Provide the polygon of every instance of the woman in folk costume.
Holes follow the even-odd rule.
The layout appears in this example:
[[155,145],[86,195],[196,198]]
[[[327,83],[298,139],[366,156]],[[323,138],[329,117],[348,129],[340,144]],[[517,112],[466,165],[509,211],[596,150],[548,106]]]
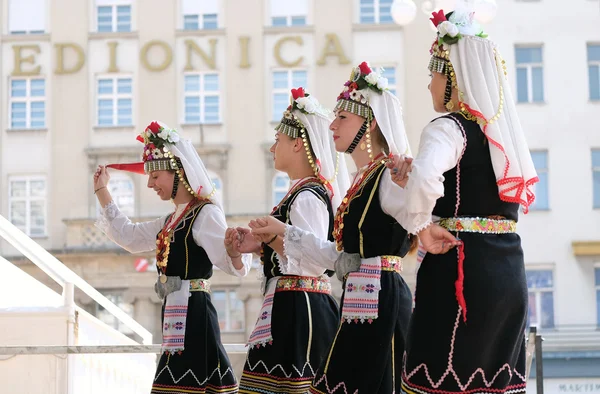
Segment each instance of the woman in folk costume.
[[[261,257],[265,299],[255,328],[249,339],[249,351],[240,382],[240,393],[307,393],[316,370],[326,355],[339,323],[339,312],[337,304],[331,295],[331,286],[325,268],[299,255],[291,256],[284,252],[283,237],[277,235],[260,237],[261,243],[254,244],[254,249]],[[331,120],[313,97],[304,92],[304,88],[292,89],[291,104],[284,113],[280,123],[276,128],[275,142],[271,148],[275,169],[287,173],[292,181],[288,193],[272,211],[271,216],[282,223],[292,224],[312,233],[318,238],[332,239],[334,211],[341,202],[340,192],[345,190],[349,182],[344,157],[336,153],[328,128]]]
[[397,221],[403,189],[392,181],[387,166],[389,154],[411,154],[403,124],[401,105],[398,99],[386,89],[387,80],[380,75],[382,70],[374,71],[364,62],[354,69],[337,102],[335,119],[330,126],[337,151],[350,154],[358,170],[337,211],[334,224],[335,243],[291,225],[284,225],[269,218],[258,220],[252,232],[283,234],[284,252],[291,257],[302,256],[302,262],[312,262],[336,271],[337,276],[345,282],[342,303],[342,319],[326,358],[320,367],[310,388],[310,393],[354,393],[367,394],[399,392],[402,367],[402,358],[412,305],[410,290],[401,276],[402,259],[416,243]]
[[[401,223],[410,232],[419,235],[422,245],[427,252],[418,272],[416,302],[409,332],[402,389],[405,393],[525,393],[525,333],[527,317],[527,289],[521,240],[515,231],[520,204],[525,214],[534,198],[531,188],[537,178],[516,110],[506,73],[506,67],[495,44],[487,39],[473,20],[473,14],[464,8],[447,15],[440,11],[431,19],[438,31],[429,66],[432,76],[430,87],[434,110],[451,113],[434,120],[422,132],[418,157],[413,161],[406,189],[406,208]],[[405,181],[406,164],[400,158],[395,167],[400,169],[396,177]]]
[[108,166],[148,174],[148,187],[154,189],[162,200],[172,200],[175,205],[173,213],[152,221],[133,224],[115,205],[107,189],[109,178],[106,167],[100,166],[94,176],[95,192],[102,207],[102,216],[97,224],[111,240],[132,253],[156,250],[158,277],[155,287],[158,296],[163,300],[163,336],[162,351],[151,393],[238,393],[238,388],[234,372],[221,342],[217,313],[211,301],[209,280],[213,272],[213,265],[234,276],[245,276],[250,268],[251,256],[239,254],[240,237],[236,230],[227,228],[224,213],[218,203],[212,199],[215,190],[202,161],[191,142],[179,138],[177,132],[157,122],[152,122],[138,138],[144,145],[143,163]]

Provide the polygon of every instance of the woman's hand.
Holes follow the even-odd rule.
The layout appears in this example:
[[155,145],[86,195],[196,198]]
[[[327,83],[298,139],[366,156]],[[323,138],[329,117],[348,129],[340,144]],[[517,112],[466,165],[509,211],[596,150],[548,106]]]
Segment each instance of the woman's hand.
[[240,247],[241,249],[240,235],[237,230],[238,229],[232,228],[227,228],[224,239],[224,245],[227,252],[230,258],[237,258],[241,257],[241,253]]
[[107,187],[108,183],[110,179],[110,176],[105,166],[98,166],[98,167],[93,177],[94,183],[94,191]]
[[457,239],[448,231],[444,228],[436,224],[432,224],[418,233],[419,239],[423,247],[428,253],[437,254],[444,254],[454,247],[460,245],[461,241]]
[[261,241],[254,238],[251,233],[251,230],[246,228],[241,227],[237,227],[236,229],[239,235],[240,241],[239,251],[242,253],[252,253],[259,254],[261,247]]
[[394,183],[403,188],[405,187],[407,183],[409,178],[409,174],[412,170],[412,164],[413,158],[402,155],[398,156],[394,155],[390,155],[390,161],[386,165],[390,170],[391,178]]
[[250,221],[249,226],[252,230],[252,234],[263,239],[267,240],[262,242],[267,242],[271,239],[276,235],[284,236],[286,227],[284,223],[278,220],[271,216],[266,217],[257,219]]

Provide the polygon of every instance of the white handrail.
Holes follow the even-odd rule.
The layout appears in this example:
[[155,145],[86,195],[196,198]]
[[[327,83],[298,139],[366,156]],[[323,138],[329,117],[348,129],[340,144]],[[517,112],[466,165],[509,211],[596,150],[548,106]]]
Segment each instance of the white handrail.
[[136,321],[66,266],[0,214],[0,236],[6,240],[21,253],[31,261],[64,288],[67,283],[71,283],[82,291],[112,314],[121,322],[132,330],[142,338],[143,344],[152,344],[152,334]]

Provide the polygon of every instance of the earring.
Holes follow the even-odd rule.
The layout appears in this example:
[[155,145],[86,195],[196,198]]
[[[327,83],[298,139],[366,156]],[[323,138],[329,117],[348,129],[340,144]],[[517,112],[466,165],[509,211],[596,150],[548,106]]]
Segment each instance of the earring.
[[447,102],[445,106],[448,111],[448,112],[452,112],[454,108],[454,103],[452,101],[448,101],[450,102]]

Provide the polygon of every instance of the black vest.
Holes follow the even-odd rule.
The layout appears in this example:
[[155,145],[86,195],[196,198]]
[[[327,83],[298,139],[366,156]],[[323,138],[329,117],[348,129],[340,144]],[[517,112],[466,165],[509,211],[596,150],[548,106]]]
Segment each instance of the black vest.
[[[333,211],[330,199],[326,189],[320,182],[308,182],[288,196],[288,198],[282,202],[272,216],[285,223],[292,225],[292,223],[289,215],[291,206],[297,197],[301,192],[308,191],[312,193],[320,199],[326,204],[329,215],[329,223],[328,232],[330,241],[333,241]],[[284,276],[281,272],[278,259],[275,251],[263,242],[262,247],[261,259],[263,266],[263,271],[267,280],[277,276]]]
[[204,248],[197,245],[193,238],[192,227],[195,220],[204,206],[211,203],[206,201],[188,212],[184,219],[178,224],[173,234],[173,238],[170,244],[170,249],[166,273],[167,276],[178,276],[184,279],[208,279],[212,276],[213,270],[213,266]]
[[374,170],[358,191],[350,203],[348,210],[343,219],[343,233],[342,237],[343,249],[346,253],[359,253],[362,258],[368,258],[387,255],[404,257],[410,249],[410,243],[407,232],[395,219],[384,212],[381,206],[379,196],[379,185],[383,176],[389,176],[384,173],[386,168],[384,164],[379,164],[378,168]]
[[[500,199],[496,179],[491,160],[489,143],[480,126],[475,122],[467,119],[459,113],[442,116],[452,120],[464,129],[466,137],[466,148],[460,162],[460,203],[457,216],[468,217],[485,217],[497,215],[513,220],[517,220],[519,204],[505,202]],[[432,214],[443,218],[454,217],[457,199],[456,192],[456,181],[457,167],[444,173],[444,195],[438,199]]]

